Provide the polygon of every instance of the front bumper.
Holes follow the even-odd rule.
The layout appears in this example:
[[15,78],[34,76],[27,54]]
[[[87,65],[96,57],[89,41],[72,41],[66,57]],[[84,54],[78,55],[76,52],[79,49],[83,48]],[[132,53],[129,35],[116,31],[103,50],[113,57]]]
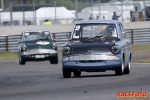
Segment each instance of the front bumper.
[[78,69],[106,69],[104,70],[113,69],[119,67],[121,67],[122,63],[122,62],[118,60],[119,61],[113,60],[108,60],[108,61],[94,62],[87,62],[73,61],[63,62],[62,66],[63,64],[63,68]]
[[113,69],[117,67],[121,67],[122,63],[121,59],[119,59],[121,58],[115,55],[111,55],[97,54],[92,54],[90,55],[74,55],[66,57],[64,57],[62,61],[63,61],[63,64],[62,64],[64,68],[77,69],[105,69],[105,70],[109,69]]
[[[21,55],[22,58],[26,61],[39,61],[50,60],[50,59],[58,56],[58,53],[41,53],[39,54],[33,54],[25,55]],[[39,58],[41,57],[37,58],[36,59],[36,55],[43,55],[45,57],[43,57]]]

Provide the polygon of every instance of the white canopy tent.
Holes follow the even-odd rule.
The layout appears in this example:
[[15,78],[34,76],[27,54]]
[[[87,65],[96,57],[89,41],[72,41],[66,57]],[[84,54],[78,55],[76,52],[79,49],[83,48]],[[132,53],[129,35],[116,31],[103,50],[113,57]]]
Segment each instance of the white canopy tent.
[[[44,18],[55,19],[55,7],[43,7],[39,9],[36,11],[37,18],[39,19]],[[59,19],[73,19],[76,17],[71,13],[73,12],[71,12],[64,7],[57,7],[56,10],[56,18]]]
[[[38,26],[40,23],[39,21],[42,21],[42,23],[45,19],[54,20],[55,18],[58,20],[63,20],[61,19],[66,20],[73,19],[71,20],[75,19],[75,15],[64,7],[56,7],[56,17],[55,16],[55,7],[43,7],[36,10],[36,18]],[[23,17],[23,11],[21,12],[15,12],[11,13],[13,14],[13,20],[17,20],[17,21],[21,22],[22,25]],[[1,22],[6,21],[10,21],[10,12],[1,12],[0,14],[0,18]],[[33,11],[26,11],[25,13],[24,11],[25,19],[26,20],[28,20],[33,21],[34,19],[33,15],[34,17]]]

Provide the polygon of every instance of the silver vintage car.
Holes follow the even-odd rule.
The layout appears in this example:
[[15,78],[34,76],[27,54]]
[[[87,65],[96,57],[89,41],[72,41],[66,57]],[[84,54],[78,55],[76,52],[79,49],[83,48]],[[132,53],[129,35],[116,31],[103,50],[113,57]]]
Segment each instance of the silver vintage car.
[[18,51],[19,63],[21,65],[25,65],[27,61],[42,61],[49,60],[51,64],[57,64],[58,62],[58,55],[57,46],[53,38],[52,37],[51,32],[50,34],[49,30],[25,30],[27,31],[23,31],[21,37],[18,47]]
[[129,74],[130,72],[130,63],[132,55],[131,48],[131,41],[124,36],[126,36],[124,30],[123,26],[120,22],[113,20],[84,20],[80,21],[77,21],[74,26],[73,29],[72,34],[69,41],[62,47],[62,70],[64,78],[70,78],[72,71],[75,77],[79,77],[80,76],[82,71],[89,72],[104,72],[108,70],[112,70],[116,72],[114,73],[117,75]]

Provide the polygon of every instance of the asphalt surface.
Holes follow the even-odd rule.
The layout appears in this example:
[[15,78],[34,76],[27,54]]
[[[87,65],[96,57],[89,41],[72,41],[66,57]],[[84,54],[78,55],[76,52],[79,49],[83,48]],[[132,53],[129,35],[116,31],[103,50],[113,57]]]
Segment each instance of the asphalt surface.
[[64,79],[62,75],[61,61],[60,63],[56,65],[52,65],[48,62],[50,61],[38,62],[27,62],[27,64],[23,66],[19,65],[16,61],[13,63],[1,64],[0,67],[0,100],[150,100],[150,99],[146,98],[118,98],[116,95],[117,92],[139,92],[143,91],[148,93],[149,96],[150,94],[150,64],[138,64],[132,63],[131,66],[131,74],[127,75],[119,76],[115,76],[115,72],[113,71],[101,72],[96,72],[90,73],[82,72],[82,74],[80,78],[75,78],[72,74],[72,77],[68,79]]

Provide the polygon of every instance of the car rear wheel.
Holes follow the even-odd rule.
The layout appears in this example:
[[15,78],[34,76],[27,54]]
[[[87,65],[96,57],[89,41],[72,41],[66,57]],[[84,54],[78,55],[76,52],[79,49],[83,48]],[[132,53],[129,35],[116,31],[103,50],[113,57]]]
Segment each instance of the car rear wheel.
[[58,64],[58,57],[54,57],[50,59],[50,63],[53,64]]
[[66,78],[70,78],[71,76],[71,70],[66,68],[63,68],[63,77]]
[[21,65],[25,65],[26,61],[20,56],[19,57],[19,64]]
[[81,75],[81,71],[75,70],[73,73],[75,77],[80,77]]
[[116,68],[115,73],[117,75],[123,75],[124,71],[124,62],[122,60],[122,63],[121,67]]
[[124,74],[129,74],[130,72],[130,60],[127,66],[124,71]]

